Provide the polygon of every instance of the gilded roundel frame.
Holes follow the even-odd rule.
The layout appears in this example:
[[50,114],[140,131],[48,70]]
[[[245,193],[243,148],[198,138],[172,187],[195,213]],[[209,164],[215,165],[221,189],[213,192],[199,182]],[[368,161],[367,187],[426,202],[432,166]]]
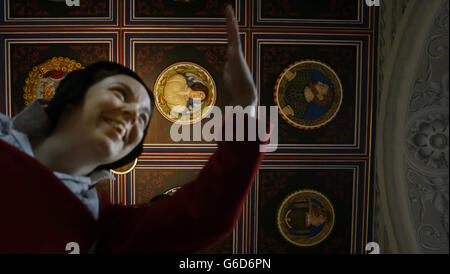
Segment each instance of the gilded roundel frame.
[[[294,245],[302,247],[308,247],[317,245],[326,239],[333,230],[335,222],[335,211],[333,206],[329,199],[326,196],[319,192],[314,190],[305,189],[296,191],[287,196],[283,201],[280,206],[277,213],[277,226],[280,233],[285,240]],[[310,235],[306,236],[303,230],[300,232],[297,226],[291,225],[292,223],[292,212],[298,208],[297,206],[293,206],[300,200],[304,201],[309,207],[309,213],[311,213],[311,205],[313,198],[318,205],[323,207],[320,209],[327,213],[327,218],[325,222],[318,227],[322,227],[315,235],[311,236]]]
[[[155,100],[155,104],[158,111],[164,119],[172,123],[187,125],[196,123],[202,120],[208,116],[216,102],[217,98],[217,90],[215,81],[211,74],[202,66],[196,63],[188,61],[181,61],[172,64],[163,69],[156,79],[153,89]],[[189,75],[186,79],[187,82],[191,81],[204,86],[207,90],[206,100],[201,102],[201,106],[194,106],[189,110],[187,105],[184,114],[171,111],[176,107],[184,108],[183,104],[176,105],[173,107],[170,106],[166,88],[168,81],[171,81],[171,78],[178,75]],[[195,79],[193,80],[188,80],[189,76]],[[187,102],[189,100],[185,98]]]
[[[336,72],[328,65],[320,61],[314,60],[301,60],[293,63],[286,67],[277,78],[274,90],[274,100],[278,108],[280,116],[290,125],[296,128],[304,130],[314,130],[325,126],[335,118],[341,107],[343,99],[343,90],[341,81]],[[319,104],[322,100],[314,100],[308,103],[305,94],[309,83],[312,82],[311,74],[312,70],[328,83],[328,91],[326,95],[330,94],[331,99],[327,98],[330,102],[325,107],[329,108],[322,115],[314,114],[319,116],[312,118],[307,118],[293,110],[288,108],[293,102],[288,99],[289,92],[292,93],[292,85],[296,88],[295,92],[299,94],[299,100],[300,104],[295,103],[295,106],[303,104],[303,110],[313,108],[317,101]],[[324,106],[318,106],[322,113],[324,110]],[[299,83],[300,87],[294,85]],[[315,98],[317,94],[313,93]],[[305,107],[305,101],[308,106]],[[325,98],[323,101],[326,102]]]
[[23,97],[25,106],[27,106],[36,99],[44,99],[49,100],[52,98],[59,83],[64,78],[66,74],[79,69],[84,69],[84,66],[80,63],[67,57],[58,57],[54,57],[34,67],[29,71],[28,76],[25,80],[25,85],[23,88]]

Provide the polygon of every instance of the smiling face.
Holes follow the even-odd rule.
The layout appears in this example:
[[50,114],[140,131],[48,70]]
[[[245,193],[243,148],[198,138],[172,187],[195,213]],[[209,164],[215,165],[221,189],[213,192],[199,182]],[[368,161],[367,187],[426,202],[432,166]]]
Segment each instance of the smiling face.
[[144,136],[144,131],[150,119],[150,99],[144,86],[132,77],[120,74],[105,78],[90,87],[87,91],[82,102],[78,104],[70,106],[60,121],[69,132],[74,140],[81,143],[89,149],[92,156],[100,165],[112,163],[122,158],[132,151],[140,142]]

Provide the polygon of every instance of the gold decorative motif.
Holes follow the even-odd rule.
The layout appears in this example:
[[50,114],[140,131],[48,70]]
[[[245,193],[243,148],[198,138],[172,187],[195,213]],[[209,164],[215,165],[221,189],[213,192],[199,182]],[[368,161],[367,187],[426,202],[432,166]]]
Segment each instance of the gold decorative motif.
[[335,218],[334,208],[329,200],[322,194],[317,191],[311,190],[300,190],[289,195],[282,203],[278,211],[277,218],[278,229],[283,237],[289,242],[297,246],[305,247],[317,245],[328,237],[334,226]]
[[80,63],[67,57],[54,57],[39,65],[33,67],[25,81],[25,85],[23,88],[24,93],[23,96],[26,106],[36,99],[43,99],[50,100],[53,96],[58,85],[63,78],[71,71],[85,68]]
[[118,168],[114,169],[110,169],[110,173],[111,172],[115,174],[121,175],[126,174],[130,172],[136,167],[138,160],[138,158],[136,158],[133,162]]
[[327,65],[321,62],[312,60],[304,60],[292,64],[285,68],[276,81],[274,96],[275,103],[278,105],[279,113],[286,122],[295,127],[301,129],[312,130],[322,127],[334,119],[341,106],[343,97],[343,91],[341,81],[333,69]]
[[163,194],[171,196],[178,190],[182,187],[181,186],[178,186],[174,187],[164,192]]

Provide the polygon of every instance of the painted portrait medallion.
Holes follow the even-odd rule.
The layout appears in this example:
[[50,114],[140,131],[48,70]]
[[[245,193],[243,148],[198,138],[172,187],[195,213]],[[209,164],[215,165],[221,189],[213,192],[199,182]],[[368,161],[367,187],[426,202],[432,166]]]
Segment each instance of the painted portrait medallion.
[[342,103],[343,93],[341,81],[332,68],[322,62],[310,60],[305,60],[294,63],[285,68],[278,78],[275,86],[274,99],[279,109],[279,113],[285,121],[296,128],[310,130],[322,127],[332,120],[336,115],[340,108]]
[[57,87],[62,79],[69,73],[76,70],[85,68],[80,63],[67,57],[54,57],[39,65],[33,67],[25,81],[24,91],[23,96],[25,105],[27,106],[36,99],[43,99],[50,100],[53,96]]
[[297,246],[306,247],[316,245],[326,239],[332,230],[334,225],[335,217],[334,209],[330,201],[322,194],[313,190],[301,190],[293,193],[286,198],[282,203],[278,211],[277,222],[279,231],[288,242]]
[[154,87],[155,102],[158,110],[163,117],[172,122],[182,124],[191,124],[199,121],[208,115],[211,110],[210,106],[214,106],[217,97],[216,86],[214,80],[208,71],[199,65],[191,62],[178,62],[169,66],[162,71],[157,78]]

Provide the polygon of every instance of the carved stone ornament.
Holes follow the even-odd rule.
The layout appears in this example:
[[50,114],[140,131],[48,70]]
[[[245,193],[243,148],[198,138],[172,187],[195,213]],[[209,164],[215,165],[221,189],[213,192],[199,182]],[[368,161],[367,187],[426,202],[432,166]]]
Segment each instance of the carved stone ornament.
[[[374,223],[374,240],[379,242],[381,249],[393,253],[448,253],[449,229],[448,225],[449,205],[449,89],[449,0],[432,0],[428,1],[410,0],[408,1],[385,1],[381,11],[380,27],[379,62],[380,71],[378,96],[379,106],[377,117],[376,160],[375,176],[376,180]],[[400,17],[394,21],[385,14],[396,14],[389,9],[399,10],[398,2],[403,3]]]

